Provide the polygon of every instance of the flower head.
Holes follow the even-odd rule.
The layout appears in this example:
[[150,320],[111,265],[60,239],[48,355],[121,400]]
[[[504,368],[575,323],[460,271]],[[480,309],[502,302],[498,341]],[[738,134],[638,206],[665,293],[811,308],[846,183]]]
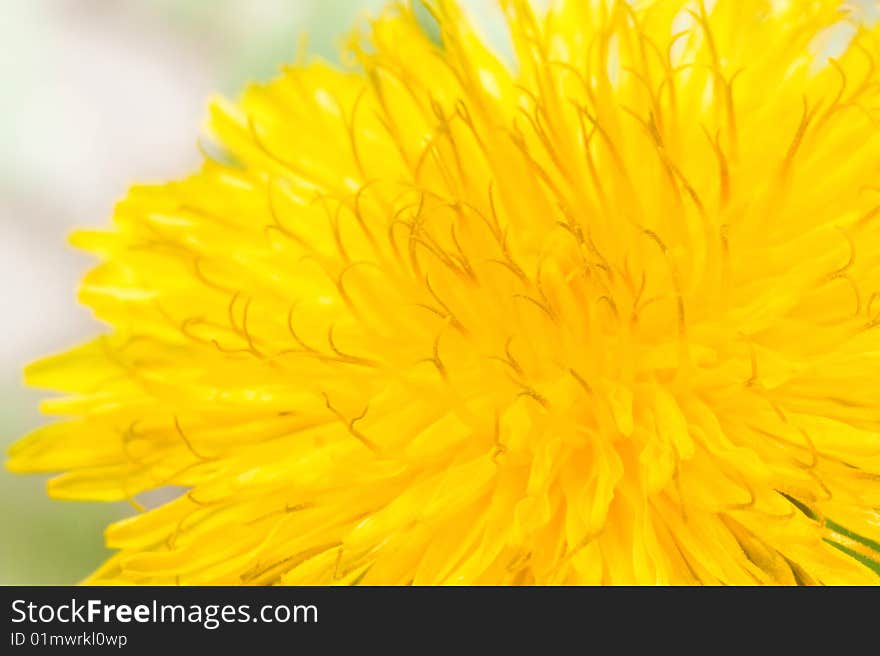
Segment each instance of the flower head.
[[102,259],[81,285],[81,298],[111,329],[92,342],[30,366],[28,381],[70,394],[44,403],[44,411],[67,418],[37,430],[12,448],[9,465],[15,471],[66,471],[48,486],[54,498],[133,501],[143,492],[168,485],[184,488],[177,499],[108,527],[107,544],[118,551],[90,580],[98,583],[632,584],[876,583],[880,546],[880,34],[835,0],[706,0],[503,2],[516,62],[499,60],[452,0],[430,6],[442,39],[432,39],[411,7],[394,5],[352,40],[347,71],[316,63],[293,65],[272,83],[251,87],[238,103],[214,103],[209,127],[219,145],[197,173],[182,181],[130,190],[109,230],[77,232],[74,242]]

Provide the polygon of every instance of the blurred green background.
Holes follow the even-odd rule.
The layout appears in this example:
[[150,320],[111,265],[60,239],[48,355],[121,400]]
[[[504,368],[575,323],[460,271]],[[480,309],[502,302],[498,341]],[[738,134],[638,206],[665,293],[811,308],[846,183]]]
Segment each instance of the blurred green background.
[[[0,58],[0,153],[0,313],[3,337],[0,341],[0,444],[3,448],[42,421],[36,407],[43,393],[22,387],[21,367],[33,359],[79,342],[99,328],[74,300],[78,281],[90,260],[66,247],[65,236],[75,226],[100,226],[107,222],[115,202],[133,181],[162,181],[180,176],[199,165],[196,141],[204,118],[207,98],[217,91],[234,96],[247,81],[270,78],[281,63],[293,59],[302,33],[308,33],[309,52],[335,61],[341,40],[359,16],[375,12],[385,0],[3,0],[0,36],[5,56]],[[45,476],[14,476],[0,468],[0,584],[65,584],[78,582],[108,555],[102,544],[105,524],[134,511],[126,504],[95,504],[53,501],[45,497]],[[510,54],[501,33],[495,0],[462,0],[487,36],[496,38],[500,52]],[[878,0],[858,0],[877,14]]]

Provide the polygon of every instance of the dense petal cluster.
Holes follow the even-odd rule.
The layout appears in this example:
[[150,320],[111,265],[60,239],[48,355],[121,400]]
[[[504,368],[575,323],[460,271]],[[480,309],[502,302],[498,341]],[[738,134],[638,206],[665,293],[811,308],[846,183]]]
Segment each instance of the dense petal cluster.
[[233,103],[215,102],[209,124],[215,142],[200,171],[183,181],[133,189],[116,210],[111,230],[77,232],[74,242],[102,260],[81,285],[81,300],[111,327],[106,335],[29,367],[28,381],[69,394],[44,403],[45,412],[66,417],[29,435],[12,449],[8,466],[17,471],[64,471],[48,488],[56,498],[137,501],[139,493],[167,486],[182,488],[177,499],[109,526],[106,542],[119,552],[89,580],[97,583],[632,584],[877,583],[880,544],[880,33],[837,0],[575,0],[502,2],[516,61],[499,59],[453,0],[437,0],[428,15],[393,5],[351,40],[349,69],[302,62]]

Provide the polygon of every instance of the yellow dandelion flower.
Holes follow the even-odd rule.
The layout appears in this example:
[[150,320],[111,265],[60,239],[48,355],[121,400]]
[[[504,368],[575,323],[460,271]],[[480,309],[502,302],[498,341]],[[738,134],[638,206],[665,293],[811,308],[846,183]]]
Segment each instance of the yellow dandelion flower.
[[168,485],[186,489],[174,500],[111,525],[105,538],[117,553],[88,580],[93,583],[400,584],[877,584],[880,538],[880,31],[838,0],[578,0],[502,2],[516,62],[499,59],[453,0],[437,0],[430,10],[441,38],[432,38],[412,6],[391,6],[351,41],[348,69],[304,62],[247,91],[239,103],[214,103],[209,128],[223,149],[185,181],[133,189],[117,207],[111,230],[77,232],[73,243],[101,257],[82,285],[80,299],[111,327],[106,335],[28,367],[28,382],[69,394],[44,402],[43,411],[66,418],[35,431],[12,448],[8,467],[19,472],[64,471],[48,485],[53,498],[137,502],[138,494]]

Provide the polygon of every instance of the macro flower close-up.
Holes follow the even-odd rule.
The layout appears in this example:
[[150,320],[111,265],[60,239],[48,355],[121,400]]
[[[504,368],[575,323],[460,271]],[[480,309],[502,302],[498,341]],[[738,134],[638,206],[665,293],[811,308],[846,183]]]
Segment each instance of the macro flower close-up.
[[[26,383],[52,392],[40,409],[53,419],[10,447],[6,466],[15,473],[54,473],[47,490],[55,500],[129,501],[131,513],[105,529],[112,556],[85,582],[130,585],[876,585],[880,580],[880,29],[865,4],[828,0],[501,0],[497,19],[504,39],[489,38],[459,1],[391,2],[348,34],[339,66],[303,53],[269,82],[251,84],[237,100],[216,99],[210,105],[198,169],[174,182],[135,185],[116,206],[111,223],[76,230],[70,241],[94,257],[78,296],[104,326],[90,341],[27,366]],[[148,504],[141,498],[158,490],[163,502]]]

